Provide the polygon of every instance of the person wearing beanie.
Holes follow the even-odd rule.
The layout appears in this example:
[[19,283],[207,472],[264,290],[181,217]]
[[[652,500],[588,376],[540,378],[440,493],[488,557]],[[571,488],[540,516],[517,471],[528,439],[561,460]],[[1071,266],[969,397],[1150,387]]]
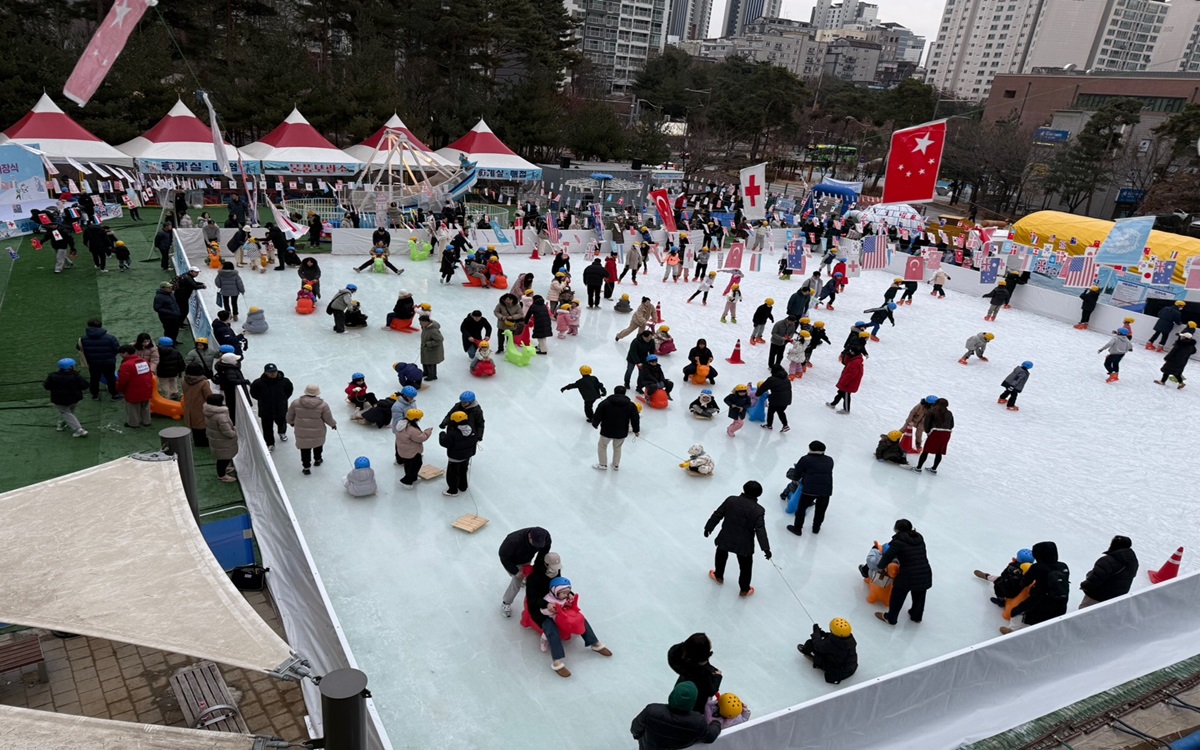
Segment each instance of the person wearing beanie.
[[1096,561],[1080,586],[1085,595],[1079,607],[1081,609],[1128,593],[1139,569],[1139,562],[1129,537],[1118,535],[1111,540],[1108,550]]
[[745,482],[741,495],[728,497],[712,514],[705,526],[704,537],[708,538],[719,523],[722,528],[715,541],[716,550],[713,570],[709,570],[709,578],[723,585],[725,567],[730,553],[736,555],[739,563],[739,596],[748,597],[755,591],[751,584],[753,557],[756,537],[767,561],[771,559],[772,555],[765,526],[765,509],[757,502],[762,493],[762,486],[756,481]]
[[826,447],[824,443],[815,440],[809,443],[809,453],[802,457],[787,474],[789,480],[799,482],[802,488],[798,507],[795,514],[794,524],[787,526],[788,531],[798,536],[802,534],[808,508],[815,506],[812,533],[818,534],[823,523],[833,488],[833,478],[834,460],[825,454]]
[[550,563],[550,555],[554,554],[554,562],[558,561],[558,555],[550,552],[552,541],[550,533],[543,528],[534,526],[517,530],[507,535],[502,542],[498,551],[501,564],[510,576],[510,581],[502,600],[502,611],[506,618],[511,616],[511,606],[524,583],[525,577],[524,566],[532,563],[533,567],[544,566]]
[[1025,572],[1020,584],[1022,589],[1033,586],[1029,596],[1025,601],[1013,608],[1009,627],[1000,627],[1000,633],[1005,635],[1023,627],[1038,624],[1062,615],[1066,614],[1070,592],[1070,571],[1066,563],[1060,561],[1056,542],[1044,541],[1033,545],[1031,549],[1035,562]]
[[697,690],[696,699],[690,708],[698,712],[702,712],[709,699],[714,697],[719,691],[723,677],[719,670],[709,662],[713,652],[711,641],[705,633],[694,633],[684,641],[670,647],[667,656],[668,665],[679,677],[676,682],[677,686],[686,682],[694,684]]
[[690,747],[698,743],[709,744],[714,743],[721,731],[721,723],[715,719],[708,721],[702,710],[698,711],[693,708],[698,691],[694,683],[684,681],[675,685],[666,703],[649,703],[634,719],[630,728],[633,738],[638,741],[638,750],[664,750]]
[[236,408],[237,394],[240,386],[251,386],[250,382],[245,378],[241,369],[241,358],[235,353],[226,353],[219,357],[215,366],[213,379],[226,397],[224,406],[228,408],[231,421],[236,425]]
[[881,557],[878,566],[880,570],[886,570],[893,561],[899,563],[899,573],[893,582],[889,608],[886,614],[882,612],[875,612],[876,618],[890,625],[896,625],[899,613],[911,592],[913,602],[908,615],[913,622],[919,623],[923,618],[927,590],[932,587],[932,570],[928,560],[924,538],[908,519],[898,519],[894,525],[894,534]]
[[286,417],[289,403],[293,392],[293,384],[275,364],[269,363],[264,366],[263,374],[250,384],[250,395],[257,404],[263,436],[269,451],[273,452],[275,444],[274,438],[277,431],[281,441],[288,442]]
[[153,299],[153,310],[158,316],[163,329],[162,336],[177,341],[180,328],[184,319],[174,294],[174,285],[169,281],[163,281]]
[[307,385],[303,395],[296,399],[289,405],[286,415],[286,423],[293,427],[296,447],[300,450],[303,475],[311,475],[310,466],[320,466],[323,462],[322,452],[327,435],[326,427],[337,430],[337,424],[328,405],[320,396],[320,388],[316,385]]

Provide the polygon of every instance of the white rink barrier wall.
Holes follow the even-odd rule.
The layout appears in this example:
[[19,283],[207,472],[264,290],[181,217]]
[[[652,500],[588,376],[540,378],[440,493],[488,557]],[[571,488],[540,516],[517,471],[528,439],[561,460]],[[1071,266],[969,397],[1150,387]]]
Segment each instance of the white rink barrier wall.
[[[236,411],[239,451],[234,460],[241,488],[252,518],[255,535],[265,567],[270,568],[268,583],[289,643],[296,652],[311,662],[315,674],[322,675],[339,668],[358,668],[314,563],[286,492],[279,478],[261,432],[259,419],[250,407],[248,389],[243,387],[238,395]],[[373,702],[368,698],[368,746],[374,750],[391,750],[391,745]],[[323,736],[320,689],[308,679],[301,682],[304,700],[317,736]],[[191,296],[191,318],[196,330],[211,335],[211,319],[202,292]],[[199,261],[190,261],[182,235],[185,231],[199,234],[199,230],[183,230],[176,233],[174,262],[178,273],[190,265],[201,265]],[[201,238],[190,258],[206,256]]]
[[[1200,635],[1200,618],[1196,617],[1196,603],[1200,598],[1200,574],[1190,574],[966,649],[758,718],[722,733],[715,746],[729,750],[825,750],[900,749],[947,750],[987,738],[1144,675],[1195,656]],[[903,620],[907,637],[921,638],[920,627]],[[874,621],[860,625],[860,629],[889,627]]]

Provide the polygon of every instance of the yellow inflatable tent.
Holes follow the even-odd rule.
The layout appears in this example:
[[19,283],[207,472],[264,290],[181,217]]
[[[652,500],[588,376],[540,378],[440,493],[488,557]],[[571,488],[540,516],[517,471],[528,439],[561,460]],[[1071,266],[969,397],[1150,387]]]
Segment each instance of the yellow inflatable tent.
[[[1078,244],[1065,248],[1068,253],[1081,254],[1096,241],[1103,242],[1115,222],[1052,211],[1039,211],[1024,217],[1014,225],[1015,236],[1013,241],[1023,245],[1031,245],[1031,234],[1037,234],[1039,248],[1054,234],[1060,240],[1075,237]],[[1154,230],[1149,239],[1149,245],[1155,257],[1164,260],[1171,259],[1171,253],[1176,253],[1177,264],[1172,282],[1180,285],[1184,283],[1187,259],[1200,256],[1200,240],[1175,234]]]

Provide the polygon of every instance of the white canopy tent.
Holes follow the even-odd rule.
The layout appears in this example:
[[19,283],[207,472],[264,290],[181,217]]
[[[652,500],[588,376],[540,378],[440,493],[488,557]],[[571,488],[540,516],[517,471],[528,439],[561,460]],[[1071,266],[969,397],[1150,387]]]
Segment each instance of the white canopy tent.
[[0,599],[0,621],[92,636],[198,657],[255,671],[294,677],[308,671],[288,645],[261,619],[234,586],[211,553],[191,515],[175,462],[125,458],[0,495],[0,570],[4,570],[4,597]]
[[262,161],[264,170],[269,174],[310,175],[314,177],[333,176],[349,176],[358,172],[363,165],[360,160],[339,149],[322,136],[303,116],[298,109],[294,109],[284,122],[260,140],[244,146],[241,150],[243,154]]
[[6,750],[78,750],[83,747],[92,750],[250,750],[259,746],[254,736],[115,721],[0,705],[0,746]]
[[[177,101],[173,108],[153,127],[141,135],[115,148],[136,159],[142,172],[202,176],[219,174],[223,171],[216,159],[213,136],[210,126],[201,121],[182,101]],[[234,172],[238,172],[237,161],[238,151],[225,140],[224,146]],[[244,164],[247,173],[257,173],[260,169],[257,161],[246,157]]]
[[133,161],[131,157],[103,141],[74,121],[59,108],[47,94],[43,94],[32,110],[0,135],[0,143],[11,141],[35,147],[53,162],[71,164],[83,171],[89,171],[78,163],[95,163],[109,165],[132,166]]

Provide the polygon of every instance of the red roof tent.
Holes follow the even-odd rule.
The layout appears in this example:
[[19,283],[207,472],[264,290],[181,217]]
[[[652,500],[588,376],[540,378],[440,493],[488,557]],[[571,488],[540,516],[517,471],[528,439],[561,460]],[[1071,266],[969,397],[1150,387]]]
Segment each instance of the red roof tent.
[[141,136],[152,143],[170,142],[182,142],[213,143],[213,136],[211,127],[200,120],[180,101],[156,124]]
[[0,142],[11,140],[28,145],[35,145],[53,161],[75,160],[123,166],[132,165],[132,159],[88,131],[65,114],[47,95],[43,94],[32,110],[4,132]]
[[277,148],[317,148],[338,150],[336,146],[322,136],[297,110],[293,110],[287,119],[267,135],[257,142]]
[[488,127],[482,119],[475,127],[460,139],[450,144],[446,148],[455,150],[470,154],[499,154],[517,156],[514,152],[505,145]]
[[372,135],[358,145],[374,150],[382,142],[385,132],[389,130],[402,132],[406,137],[409,143],[418,150],[428,152],[432,150],[413,134],[411,130],[407,128],[397,115],[393,114],[391,118]]

